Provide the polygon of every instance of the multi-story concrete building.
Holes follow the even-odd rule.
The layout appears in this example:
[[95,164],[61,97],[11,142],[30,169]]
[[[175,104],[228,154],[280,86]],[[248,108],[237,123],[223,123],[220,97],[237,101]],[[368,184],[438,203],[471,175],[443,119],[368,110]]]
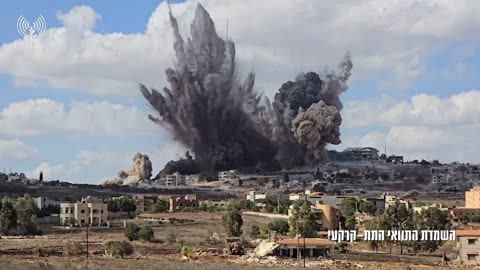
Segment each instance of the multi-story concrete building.
[[236,179],[237,177],[237,171],[235,170],[230,170],[228,171],[222,171],[218,173],[218,179],[221,181],[228,181],[232,179]]
[[314,209],[315,209],[320,218],[318,222],[321,228],[319,229],[324,230],[337,230],[339,227],[339,220],[340,222],[341,213],[338,207],[335,207],[330,205],[320,204],[316,204]]
[[56,206],[60,205],[60,202],[47,197],[37,197],[34,199],[39,210],[40,209],[45,208],[45,207],[50,206]]
[[458,259],[461,264],[470,265],[480,265],[480,258],[479,254],[480,250],[480,230],[457,230],[455,233],[457,240]]
[[382,196],[385,202],[385,209],[389,207],[390,206],[394,205],[396,201],[399,201],[399,203],[404,204],[408,210],[412,206],[410,202],[405,200],[400,199],[400,198],[395,195],[388,193],[384,193]]
[[255,202],[257,200],[263,200],[267,198],[267,196],[266,192],[253,190],[249,192],[250,193],[246,195],[246,199]]
[[186,195],[183,197],[177,196],[179,197],[170,197],[169,202],[169,211],[172,212],[176,211],[180,211],[186,208],[191,208],[195,209],[198,208],[198,203],[197,196],[194,194],[188,194],[190,195]]
[[377,149],[370,147],[349,147],[351,148],[346,148],[343,152],[345,156],[348,160],[377,160],[379,157],[379,152]]
[[89,225],[99,226],[107,222],[108,218],[108,213],[107,204],[102,201],[102,200],[90,197],[87,197],[76,203],[60,203],[60,220],[61,224],[68,225],[68,224]]
[[178,172],[173,173],[175,174],[167,175],[167,176],[165,180],[165,185],[168,186],[184,186],[185,184],[185,176],[182,175]]
[[134,201],[137,208],[136,211],[138,213],[142,213],[149,212],[153,211],[153,210],[155,203],[155,197],[147,196],[137,195],[132,197],[133,201]]
[[465,192],[465,207],[468,208],[480,208],[480,187],[474,187],[474,188],[470,190]]

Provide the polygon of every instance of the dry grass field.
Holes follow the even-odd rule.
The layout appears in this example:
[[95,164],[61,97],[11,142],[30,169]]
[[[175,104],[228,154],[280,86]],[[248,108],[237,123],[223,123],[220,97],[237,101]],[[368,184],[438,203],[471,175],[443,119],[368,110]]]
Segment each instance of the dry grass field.
[[[105,243],[112,240],[126,240],[122,229],[94,230],[89,231],[89,262],[87,266],[85,255],[81,257],[63,255],[63,250],[68,243],[76,242],[81,243],[85,248],[86,230],[67,233],[53,233],[28,239],[0,238],[0,270],[32,270],[36,269],[59,270],[81,269],[96,270],[140,269],[153,270],[185,269],[194,270],[227,269],[232,270],[255,269],[297,269],[295,259],[283,260],[265,265],[240,258],[221,254],[225,244],[221,241],[213,242],[207,240],[207,236],[214,232],[218,233],[220,238],[224,237],[221,222],[222,213],[198,212],[192,213],[157,214],[144,216],[167,219],[172,218],[194,220],[194,223],[171,224],[167,221],[160,225],[156,221],[151,221],[155,234],[155,240],[151,242],[137,241],[132,242],[136,253],[124,259],[105,256]],[[330,264],[323,267],[316,266],[315,269],[386,269],[390,270],[409,269],[444,269],[437,266],[440,261],[438,257],[429,257],[403,256],[383,254],[353,253],[338,255],[337,261],[327,260]],[[185,261],[180,254],[182,244],[197,249],[207,249],[220,251],[219,254],[205,254],[192,261]],[[251,224],[265,224],[271,221],[270,218],[244,215],[244,234],[249,236]],[[176,235],[176,242],[171,241],[171,234]],[[143,220],[139,223],[149,224],[149,220]],[[358,250],[367,248],[358,246]],[[451,267],[448,269],[458,269],[458,267]]]

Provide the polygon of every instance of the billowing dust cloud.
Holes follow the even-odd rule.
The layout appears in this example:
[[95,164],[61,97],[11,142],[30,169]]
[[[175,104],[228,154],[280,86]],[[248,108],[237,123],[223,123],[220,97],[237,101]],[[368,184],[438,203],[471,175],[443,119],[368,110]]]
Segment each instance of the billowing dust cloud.
[[320,75],[312,72],[299,75],[294,82],[289,81],[283,84],[272,103],[254,89],[255,74],[250,74],[242,81],[237,76],[235,58],[235,44],[229,40],[224,40],[217,35],[214,24],[206,10],[198,4],[190,30],[191,37],[185,40],[180,34],[175,17],[170,13],[170,20],[175,38],[174,47],[177,61],[175,67],[165,70],[170,87],[165,87],[162,92],[141,85],[140,90],[157,114],[148,116],[154,122],[167,127],[172,131],[174,139],[182,143],[195,154],[195,160],[201,170],[212,170],[237,169],[253,167],[264,170],[272,170],[318,163],[325,159],[325,145],[330,144],[339,144],[342,104],[338,96],[347,89],[346,83],[350,75],[352,64],[348,53],[335,72],[325,72]]

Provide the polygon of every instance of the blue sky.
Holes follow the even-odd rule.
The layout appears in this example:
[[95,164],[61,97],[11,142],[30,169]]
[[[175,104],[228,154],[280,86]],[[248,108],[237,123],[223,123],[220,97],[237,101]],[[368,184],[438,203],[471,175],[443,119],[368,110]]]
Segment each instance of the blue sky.
[[[257,87],[271,97],[283,82],[294,79],[296,73],[312,70],[320,73],[325,67],[334,68],[347,50],[351,52],[354,68],[348,91],[341,96],[344,103],[342,134],[342,144],[330,148],[341,149],[350,146],[372,146],[411,158],[438,158],[445,161],[479,162],[475,149],[480,145],[476,134],[480,131],[478,77],[480,66],[479,39],[480,21],[477,17],[480,5],[471,1],[429,1],[421,2],[346,1],[340,2],[303,0],[295,4],[288,0],[244,1],[211,0],[202,2],[211,14],[219,32],[223,33],[228,17],[230,37],[235,41],[240,75],[250,71],[257,73]],[[133,155],[137,152],[148,154],[154,163],[154,175],[170,159],[178,157],[185,149],[172,141],[167,131],[150,123],[146,118],[150,109],[138,93],[137,82],[143,82],[150,86],[160,88],[166,85],[163,70],[173,64],[172,38],[165,4],[158,0],[133,1],[69,1],[18,1],[0,4],[0,122],[0,169],[21,171],[35,177],[42,169],[47,179],[59,179],[80,182],[98,183],[129,167]],[[47,23],[47,31],[35,41],[22,38],[16,30],[16,21],[21,14],[31,21],[43,14]],[[197,1],[191,0],[184,2],[174,1],[173,8],[183,32],[187,32]]]

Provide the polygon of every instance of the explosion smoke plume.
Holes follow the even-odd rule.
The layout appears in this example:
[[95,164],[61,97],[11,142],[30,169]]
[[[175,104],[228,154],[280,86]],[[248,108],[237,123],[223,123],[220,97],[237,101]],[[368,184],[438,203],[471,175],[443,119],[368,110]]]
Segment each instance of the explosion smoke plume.
[[254,75],[250,73],[242,83],[236,75],[235,54],[235,44],[231,41],[222,39],[217,35],[214,24],[206,10],[199,3],[190,29],[191,37],[185,41],[180,34],[176,20],[170,11],[170,20],[175,37],[174,46],[177,61],[175,69],[167,69],[166,73],[170,88],[164,88],[162,93],[154,89],[149,90],[142,84],[140,88],[141,92],[159,116],[148,115],[152,121],[171,128],[175,140],[179,141],[194,152],[196,161],[202,170],[218,170],[256,166],[262,169],[278,169],[319,162],[324,158],[324,148],[327,143],[340,144],[339,127],[341,123],[340,111],[343,106],[338,96],[347,89],[346,85],[352,66],[349,54],[340,65],[338,74],[325,72],[322,77],[312,72],[299,76],[295,82],[288,82],[282,85],[272,104],[266,99],[265,105],[261,105],[261,95],[254,90]]

